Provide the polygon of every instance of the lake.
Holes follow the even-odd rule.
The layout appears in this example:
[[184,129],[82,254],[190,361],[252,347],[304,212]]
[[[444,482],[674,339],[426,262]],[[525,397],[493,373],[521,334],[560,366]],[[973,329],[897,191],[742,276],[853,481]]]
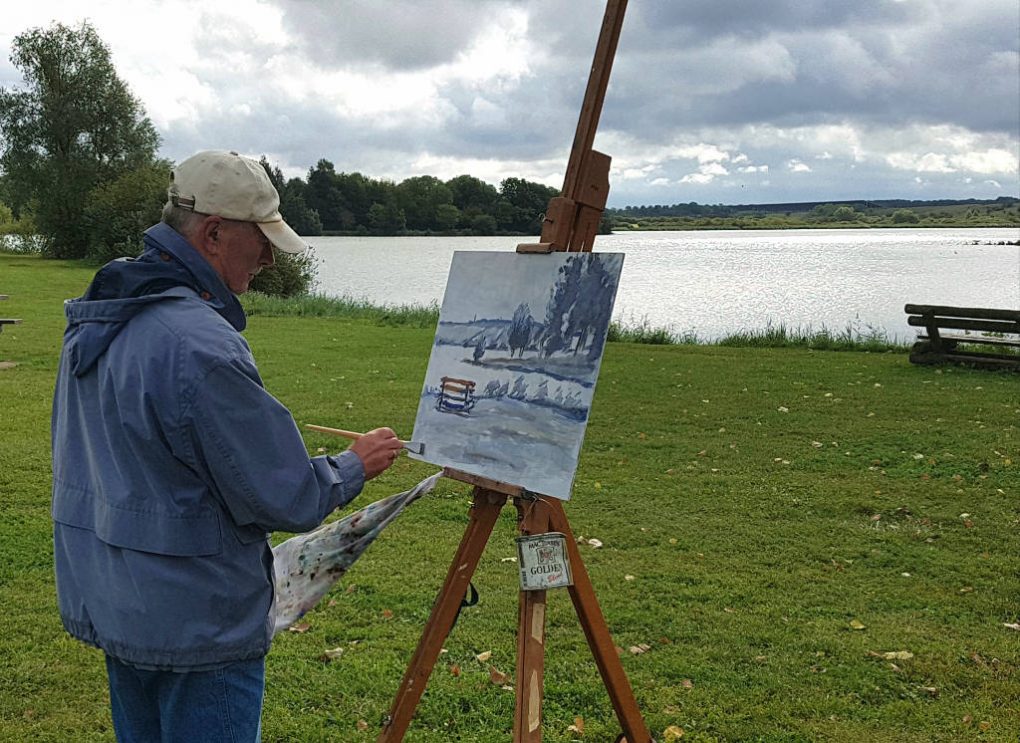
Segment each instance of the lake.
[[[626,256],[613,319],[629,326],[646,324],[711,339],[733,332],[783,324],[790,329],[882,329],[892,338],[909,339],[916,333],[905,324],[904,303],[919,303],[1020,309],[1020,246],[986,244],[1020,239],[1019,229],[906,229],[630,232],[598,237],[595,250],[623,252]],[[346,296],[386,305],[430,304],[441,302],[454,250],[513,251],[518,243],[536,239],[516,237],[307,237],[318,259],[318,292],[333,296]]]

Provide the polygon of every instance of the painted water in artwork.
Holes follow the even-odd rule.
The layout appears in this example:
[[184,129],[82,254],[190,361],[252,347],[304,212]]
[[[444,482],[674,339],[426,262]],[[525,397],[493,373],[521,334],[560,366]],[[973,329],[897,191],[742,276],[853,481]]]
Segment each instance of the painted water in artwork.
[[544,255],[473,251],[454,254],[412,437],[425,445],[424,454],[413,458],[519,486],[564,500],[568,500],[590,408],[623,263],[622,253],[555,253]]

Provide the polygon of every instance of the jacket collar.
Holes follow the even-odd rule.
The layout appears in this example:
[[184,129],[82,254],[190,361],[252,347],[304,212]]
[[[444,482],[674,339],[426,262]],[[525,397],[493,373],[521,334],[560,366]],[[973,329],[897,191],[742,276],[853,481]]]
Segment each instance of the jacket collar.
[[145,231],[143,238],[146,248],[167,254],[178,261],[196,280],[196,290],[203,300],[207,302],[239,332],[246,328],[246,316],[240,303],[208,261],[179,233],[162,221]]

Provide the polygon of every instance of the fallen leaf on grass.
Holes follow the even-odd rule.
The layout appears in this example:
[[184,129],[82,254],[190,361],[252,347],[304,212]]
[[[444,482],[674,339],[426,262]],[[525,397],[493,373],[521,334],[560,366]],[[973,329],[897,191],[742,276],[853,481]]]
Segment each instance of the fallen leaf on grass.
[[628,647],[629,652],[634,655],[638,655],[646,653],[647,651],[651,649],[651,646],[643,643]]
[[459,665],[452,665],[449,670],[451,674],[455,677],[459,677],[461,674],[461,670]]
[[595,549],[602,548],[603,544],[600,539],[592,538],[587,541],[588,545]]
[[633,581],[635,580],[635,576],[629,574],[624,576],[625,581]]
[[901,651],[892,651],[883,653],[883,658],[887,660],[911,660],[915,655],[909,651],[903,650]]
[[345,649],[338,647],[326,651],[319,656],[319,660],[326,663],[330,662],[341,657]]
[[680,683],[682,688],[687,689],[692,689],[694,686],[692,679],[683,679]]
[[663,736],[663,740],[667,743],[678,740],[685,736],[685,731],[677,725],[671,725],[664,730]]
[[362,732],[367,731],[369,727],[368,722],[362,719],[359,719],[356,724],[357,729]]
[[583,718],[578,716],[574,718],[574,722],[572,725],[568,726],[567,731],[583,736],[584,734],[584,722]]
[[858,631],[866,629],[866,625],[857,619],[854,619],[850,621],[849,625],[851,629]]
[[311,626],[308,622],[303,622],[290,626],[288,629],[290,632],[302,634],[310,630]]
[[987,732],[991,727],[991,722],[987,721],[981,721],[978,726],[979,730],[983,732]]
[[489,660],[492,655],[492,651],[485,651],[475,656],[478,661],[483,663]]
[[936,697],[939,695],[939,691],[936,687],[924,686],[920,686],[919,689],[927,693],[929,696]]
[[1016,631],[1020,631],[1020,623],[1003,623],[1003,626],[1009,629]]
[[489,666],[489,672],[490,680],[493,684],[502,685],[506,683],[509,677],[505,674],[501,672],[493,666]]
[[388,620],[392,618],[394,614],[392,610],[385,609],[381,612],[381,616],[384,620]]

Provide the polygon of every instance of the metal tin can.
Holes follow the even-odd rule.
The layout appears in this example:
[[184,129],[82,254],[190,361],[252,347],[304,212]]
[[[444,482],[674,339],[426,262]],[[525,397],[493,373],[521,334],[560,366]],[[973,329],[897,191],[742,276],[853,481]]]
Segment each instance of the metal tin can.
[[516,541],[518,548],[521,590],[542,590],[569,586],[573,583],[564,533],[550,532],[538,535],[517,537]]

